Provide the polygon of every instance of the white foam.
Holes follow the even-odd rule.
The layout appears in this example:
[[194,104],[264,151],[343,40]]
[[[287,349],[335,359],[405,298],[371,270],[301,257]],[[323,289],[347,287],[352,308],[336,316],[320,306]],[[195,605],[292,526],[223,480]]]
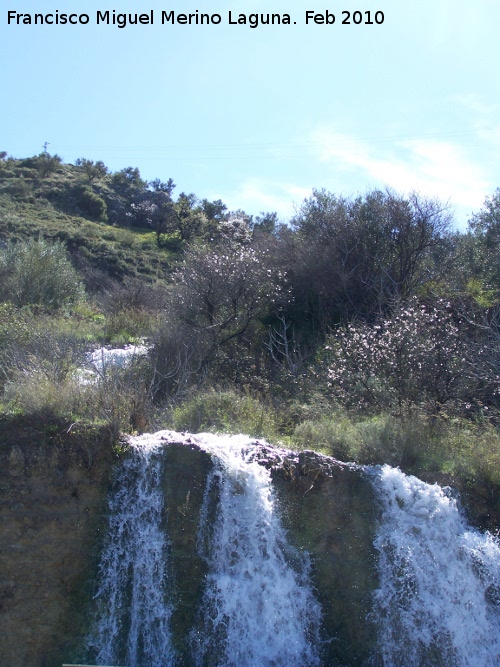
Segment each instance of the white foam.
[[95,350],[89,355],[88,362],[91,367],[97,372],[101,374],[109,367],[117,367],[122,368],[129,364],[133,360],[138,357],[145,356],[149,348],[144,345],[128,345],[123,348],[113,348],[113,349],[102,347]]
[[482,534],[469,528],[457,508],[456,502],[439,485],[429,485],[414,477],[405,475],[399,470],[385,465],[380,471],[376,484],[383,507],[383,517],[375,542],[379,555],[380,586],[376,592],[374,613],[380,628],[380,647],[384,664],[390,667],[420,667],[425,664],[454,667],[498,667],[500,663],[500,545],[489,533]]
[[170,577],[167,537],[161,526],[163,498],[160,488],[161,466],[161,442],[156,439],[131,440],[133,455],[122,463],[109,503],[109,531],[101,558],[99,588],[96,595],[97,613],[96,623],[87,644],[96,664],[126,664],[131,666],[166,667],[174,664],[174,653],[171,640],[170,625],[172,606],[169,600],[168,581]]
[[[195,442],[214,455],[218,463],[207,482],[199,536],[199,550],[208,563],[209,569],[203,601],[204,617],[203,626],[194,635],[196,665],[212,664],[213,655],[220,655],[217,664],[226,667],[312,667],[320,664],[317,649],[320,620],[320,608],[313,595],[309,579],[309,563],[306,556],[293,552],[289,545],[277,511],[269,470],[251,459],[255,446],[247,436],[221,436],[201,435],[194,438]],[[214,525],[210,519],[214,494],[219,498]],[[289,562],[295,560],[294,568]]]

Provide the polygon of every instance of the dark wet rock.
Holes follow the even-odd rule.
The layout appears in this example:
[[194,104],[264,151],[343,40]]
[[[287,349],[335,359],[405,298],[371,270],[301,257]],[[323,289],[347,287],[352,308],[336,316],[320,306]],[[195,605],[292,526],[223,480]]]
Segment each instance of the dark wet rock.
[[14,667],[52,667],[68,660],[86,630],[85,610],[91,595],[90,582],[94,576],[101,534],[106,528],[105,501],[112,467],[117,459],[113,449],[115,442],[112,434],[105,429],[78,426],[54,420],[35,427],[32,422],[21,418],[0,419],[0,663]]
[[175,574],[174,589],[175,607],[172,619],[172,630],[174,645],[181,658],[182,664],[189,665],[188,637],[189,631],[194,623],[201,601],[204,580],[207,572],[206,562],[199,556],[197,549],[197,536],[199,519],[207,477],[213,466],[211,456],[194,444],[181,444],[171,443],[165,449],[165,460],[163,480],[165,523],[170,545],[172,570]]
[[[291,545],[300,551],[308,551],[313,565],[311,573],[316,595],[323,607],[323,664],[365,665],[375,652],[374,630],[368,619],[371,606],[371,595],[377,584],[373,542],[377,513],[372,486],[362,469],[313,452],[294,453],[255,440],[249,457],[270,469],[276,493],[278,505]],[[192,440],[169,445],[166,450],[164,486],[168,530],[172,546],[173,569],[177,574],[175,585],[178,604],[173,620],[174,641],[184,656],[184,664],[188,665],[186,635],[195,622],[207,567],[196,551],[198,522],[206,479],[213,466],[210,456]]]
[[284,459],[282,465],[273,468],[272,474],[282,513],[283,521],[288,530],[289,540],[296,548],[309,552],[312,562],[312,577],[317,597],[323,607],[324,664],[365,665],[375,654],[375,631],[369,620],[372,593],[377,584],[376,559],[373,542],[377,518],[377,507],[372,486],[362,469],[312,452],[302,452],[297,455],[291,454]]

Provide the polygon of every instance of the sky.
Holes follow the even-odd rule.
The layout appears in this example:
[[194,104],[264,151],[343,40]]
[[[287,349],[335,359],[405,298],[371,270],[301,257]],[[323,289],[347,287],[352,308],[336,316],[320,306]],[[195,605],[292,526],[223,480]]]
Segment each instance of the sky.
[[[450,204],[457,228],[465,229],[469,218],[500,185],[500,38],[500,0],[339,0],[317,3],[297,0],[99,0],[3,0],[0,15],[0,149],[17,158],[38,154],[48,141],[48,151],[71,163],[80,157],[103,161],[113,172],[129,166],[138,167],[144,180],[173,178],[177,192],[195,193],[199,198],[222,199],[231,210],[242,209],[251,214],[275,210],[285,222],[316,187],[349,197],[387,186],[402,194],[414,191]],[[87,25],[24,25],[27,15],[56,13],[88,15]],[[220,22],[207,25],[162,23],[162,12],[186,13],[220,15]],[[97,21],[97,12],[153,15],[153,23],[119,26]],[[250,14],[290,16],[290,24],[249,26]],[[326,11],[335,16],[335,23],[306,22],[306,11],[319,21]],[[229,23],[229,11],[233,22],[246,15],[247,24]]]

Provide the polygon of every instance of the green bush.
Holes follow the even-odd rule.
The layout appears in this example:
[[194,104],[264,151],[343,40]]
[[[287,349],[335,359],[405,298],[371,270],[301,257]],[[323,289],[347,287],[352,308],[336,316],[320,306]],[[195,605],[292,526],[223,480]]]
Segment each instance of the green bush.
[[264,437],[271,440],[277,438],[278,428],[278,419],[274,409],[260,400],[249,395],[232,390],[219,391],[215,389],[203,392],[198,392],[173,409],[171,416],[172,427],[176,430],[194,432],[211,432],[242,433],[257,437]]
[[12,344],[14,342],[25,342],[29,341],[31,334],[30,328],[23,313],[16,308],[12,303],[0,303],[0,351]]
[[30,169],[35,169],[37,174],[41,178],[45,178],[61,169],[62,161],[61,157],[56,154],[51,156],[48,152],[43,152],[37,155],[19,161],[19,166],[26,167]]
[[500,434],[496,428],[489,424],[474,423],[464,419],[450,420],[430,419],[423,414],[415,412],[410,418],[403,418],[384,413],[367,417],[353,416],[340,410],[314,419],[307,419],[297,425],[291,437],[291,447],[299,449],[312,449],[345,461],[352,460],[365,465],[389,464],[400,467],[407,473],[438,481],[448,478],[448,483],[464,488],[489,489],[496,493],[500,482]]
[[108,218],[107,213],[107,206],[105,201],[87,185],[80,185],[76,191],[76,195],[77,205],[84,215],[92,220],[105,222]]
[[34,190],[33,181],[28,178],[20,177],[22,178],[11,178],[1,183],[1,191],[10,195],[15,200],[27,200],[33,197]]
[[307,420],[299,424],[295,428],[292,438],[293,445],[300,449],[312,449],[345,461],[352,460],[361,463],[374,464],[384,462],[390,462],[397,465],[400,457],[395,446],[395,425],[388,415],[373,417],[358,421],[339,411],[315,420]]
[[19,307],[35,304],[51,309],[56,309],[76,302],[83,298],[84,293],[82,283],[77,272],[68,259],[64,245],[59,242],[49,242],[42,239],[9,244],[0,250],[0,299],[4,301],[10,301]]
[[292,445],[301,450],[309,449],[320,452],[338,459],[346,461],[355,459],[362,444],[360,434],[349,419],[340,415],[335,415],[316,420],[305,420],[296,426],[292,436]]

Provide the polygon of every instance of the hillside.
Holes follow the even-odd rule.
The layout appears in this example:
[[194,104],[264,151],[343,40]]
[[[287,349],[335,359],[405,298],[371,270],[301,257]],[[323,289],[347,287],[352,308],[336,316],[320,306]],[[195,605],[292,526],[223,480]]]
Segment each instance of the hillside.
[[[224,203],[175,192],[173,180],[145,182],[133,166],[111,174],[104,164],[81,158],[75,165],[63,164],[59,157],[45,154],[18,160],[0,153],[0,362],[0,409],[6,420],[20,416],[43,423],[54,419],[71,424],[106,426],[116,435],[168,428],[193,431],[243,432],[298,449],[315,449],[344,460],[398,466],[408,473],[459,488],[477,525],[494,529],[500,524],[500,356],[500,191],[496,192],[472,218],[468,233],[456,233],[446,206],[415,194],[402,196],[389,190],[375,191],[350,199],[322,190],[313,192],[290,222],[282,224],[275,213],[262,213],[254,219],[243,211],[229,212]],[[145,341],[148,352],[123,368],[105,367],[95,383],[81,383],[81,368],[88,368],[89,352],[104,345],[117,347]]]
[[91,282],[93,273],[115,279],[136,278],[152,283],[157,280],[163,280],[175,260],[175,253],[165,247],[159,248],[153,231],[149,226],[137,227],[127,215],[131,202],[133,187],[121,194],[103,177],[90,181],[81,167],[55,161],[49,169],[44,163],[54,158],[44,159],[43,155],[23,160],[4,160],[0,165],[0,237],[1,241],[20,240],[41,236],[48,239],[58,239],[64,242],[78,268]]

